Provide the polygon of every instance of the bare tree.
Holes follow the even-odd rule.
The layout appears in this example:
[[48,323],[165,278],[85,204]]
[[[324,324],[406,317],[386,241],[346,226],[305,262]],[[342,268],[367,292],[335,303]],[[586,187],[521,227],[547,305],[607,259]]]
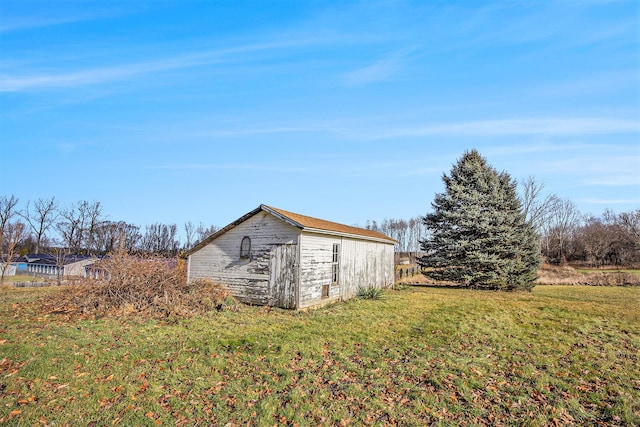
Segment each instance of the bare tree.
[[528,223],[532,225],[540,235],[541,234],[546,222],[554,208],[560,199],[554,194],[543,196],[544,184],[536,181],[533,176],[530,176],[520,183],[521,189],[521,194],[520,199],[522,206],[522,210]]
[[612,257],[616,251],[615,247],[618,236],[617,229],[610,214],[606,212],[602,217],[597,217],[592,215],[585,218],[582,225],[576,232],[576,244],[582,251],[582,258],[593,267],[600,267],[610,262]]
[[56,278],[57,284],[59,287],[62,283],[62,280],[64,276],[64,269],[65,263],[69,254],[69,248],[60,247],[59,244],[57,248],[52,248],[52,255],[54,256],[56,265]]
[[46,233],[53,225],[57,218],[57,203],[54,196],[49,199],[40,198],[33,203],[33,208],[30,207],[30,202],[27,202],[26,209],[20,214],[22,216],[30,227],[35,237],[35,253],[40,253],[43,241],[46,237]]
[[569,255],[570,244],[575,231],[580,222],[580,214],[575,204],[567,199],[557,199],[552,206],[547,219],[544,224],[544,230],[545,250],[547,257],[551,260],[561,264],[566,263]]
[[122,221],[117,222],[107,221],[102,221],[96,228],[95,232],[94,243],[97,252],[103,254],[112,253],[121,250],[130,253],[136,249],[140,238],[139,227]]
[[70,249],[72,251],[79,251],[82,239],[83,227],[83,220],[80,209],[77,209],[75,205],[71,205],[71,206],[60,211],[59,219],[61,220],[55,224],[62,240],[60,245]]
[[60,211],[59,218],[62,218],[56,225],[65,245],[72,252],[78,253],[83,250],[90,252],[94,250],[94,245],[95,235],[102,213],[102,208],[99,202],[80,201],[80,202]]
[[[202,223],[200,223],[196,229],[197,241],[199,241],[203,240],[212,234],[218,231],[219,229],[220,228],[215,225],[206,226]],[[194,244],[196,243],[195,241]]]
[[27,236],[25,223],[17,221],[9,222],[4,226],[3,234],[4,250],[3,254],[5,263],[0,261],[0,265],[2,266],[0,276],[0,283],[3,283],[5,278],[6,272],[12,260],[20,251],[20,246]]
[[625,232],[632,243],[636,250],[640,251],[640,209],[629,212],[624,212],[619,215],[617,221],[619,225]]
[[[5,267],[10,261],[7,256],[8,231],[12,222],[12,220],[17,213],[16,207],[18,203],[19,199],[13,195],[9,196],[2,195],[0,198],[0,261]],[[3,277],[4,275],[4,267],[3,269]]]
[[194,224],[190,221],[189,221],[184,224],[185,238],[185,242],[184,249],[189,250],[190,250],[193,245],[195,242],[194,241],[196,234],[196,230]]
[[408,221],[408,229],[409,237],[407,250],[411,253],[416,253],[421,250],[421,241],[425,239],[428,235],[428,231],[421,216],[416,217],[412,218]]
[[86,218],[86,227],[84,235],[85,237],[85,244],[87,252],[91,253],[95,250],[94,246],[97,229],[101,221],[102,209],[100,202],[95,202],[89,203],[85,201],[80,205],[83,210],[83,213]]
[[177,238],[177,226],[174,224],[166,224],[156,223],[146,227],[146,231],[141,241],[142,250],[146,252],[166,256],[172,256],[176,255],[179,245]]

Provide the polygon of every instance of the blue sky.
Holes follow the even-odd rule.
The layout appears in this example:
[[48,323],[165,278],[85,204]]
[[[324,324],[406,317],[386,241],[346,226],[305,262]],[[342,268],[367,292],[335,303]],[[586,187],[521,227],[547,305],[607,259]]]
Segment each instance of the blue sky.
[[54,196],[64,205],[81,200],[100,201],[108,218],[143,225],[158,222],[183,224],[187,221],[223,226],[261,204],[349,224],[364,224],[367,219],[408,218],[428,212],[435,193],[443,190],[441,177],[467,149],[476,148],[497,170],[505,170],[518,180],[533,175],[549,192],[573,201],[583,213],[600,213],[606,208],[619,212],[640,208],[640,7],[636,1],[499,1],[495,2],[383,1],[344,2],[318,1],[123,1],[0,1],[0,194],[14,194],[23,201]]

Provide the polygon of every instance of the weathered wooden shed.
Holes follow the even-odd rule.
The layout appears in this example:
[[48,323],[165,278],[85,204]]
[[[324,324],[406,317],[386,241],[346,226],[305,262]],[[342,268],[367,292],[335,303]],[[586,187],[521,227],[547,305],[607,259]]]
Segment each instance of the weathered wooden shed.
[[394,281],[394,240],[379,232],[345,225],[293,213],[264,205],[260,206],[197,244],[188,254],[188,281],[200,278],[208,278],[223,285],[236,297],[244,302],[293,309],[301,309],[324,304],[331,301],[348,299],[356,295],[358,288],[382,288],[391,286]]

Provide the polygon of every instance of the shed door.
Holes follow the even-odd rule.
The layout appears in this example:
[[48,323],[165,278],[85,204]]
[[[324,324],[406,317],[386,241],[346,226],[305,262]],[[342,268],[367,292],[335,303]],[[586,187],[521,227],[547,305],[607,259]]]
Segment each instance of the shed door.
[[271,297],[270,305],[290,309],[296,308],[297,269],[298,269],[297,254],[297,245],[293,244],[286,244],[284,245],[276,246],[271,252],[270,266],[269,271],[269,285]]

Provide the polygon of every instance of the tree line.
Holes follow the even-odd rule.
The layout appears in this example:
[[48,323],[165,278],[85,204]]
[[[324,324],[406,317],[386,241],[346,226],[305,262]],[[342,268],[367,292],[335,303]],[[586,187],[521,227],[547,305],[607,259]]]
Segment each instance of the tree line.
[[122,249],[130,253],[151,253],[169,257],[175,256],[181,251],[188,250],[197,242],[219,229],[215,225],[195,224],[188,222],[184,225],[182,239],[177,224],[154,223],[143,227],[123,221],[109,220],[100,202],[83,200],[63,206],[53,197],[28,201],[21,205],[19,199],[13,195],[0,195],[0,261],[13,258],[18,255],[61,252],[79,254],[102,255]]
[[[64,248],[67,252],[100,255],[110,253],[120,248],[130,253],[152,253],[165,256],[175,256],[181,251],[187,250],[219,228],[214,225],[184,223],[181,236],[177,224],[154,223],[143,227],[123,221],[108,220],[100,202],[84,200],[62,206],[54,197],[42,198],[22,204],[14,195],[0,195],[0,259],[11,258],[17,254],[36,253],[50,253],[55,249]],[[541,255],[550,263],[580,262],[595,267],[607,265],[629,265],[640,262],[640,209],[616,214],[607,208],[601,215],[582,214],[573,202],[553,194],[544,194],[544,185],[530,177],[518,183],[521,208],[527,220],[536,230],[539,239]],[[397,241],[396,251],[406,253],[417,253],[421,251],[421,243],[431,235],[422,215],[406,219],[368,220],[364,227],[381,232]]]
[[[608,265],[629,265],[640,263],[640,209],[618,213],[606,208],[601,215],[582,214],[574,203],[568,199],[544,192],[544,184],[537,181],[533,176],[518,182],[519,198],[522,211],[528,223],[532,225],[536,231],[539,241],[541,254],[547,262],[559,265],[571,262],[596,267]],[[378,231],[391,237],[397,241],[396,251],[406,253],[421,253],[421,242],[430,236],[430,231],[424,221],[425,217],[420,215],[407,219],[385,219],[381,221],[367,220],[365,228]]]

